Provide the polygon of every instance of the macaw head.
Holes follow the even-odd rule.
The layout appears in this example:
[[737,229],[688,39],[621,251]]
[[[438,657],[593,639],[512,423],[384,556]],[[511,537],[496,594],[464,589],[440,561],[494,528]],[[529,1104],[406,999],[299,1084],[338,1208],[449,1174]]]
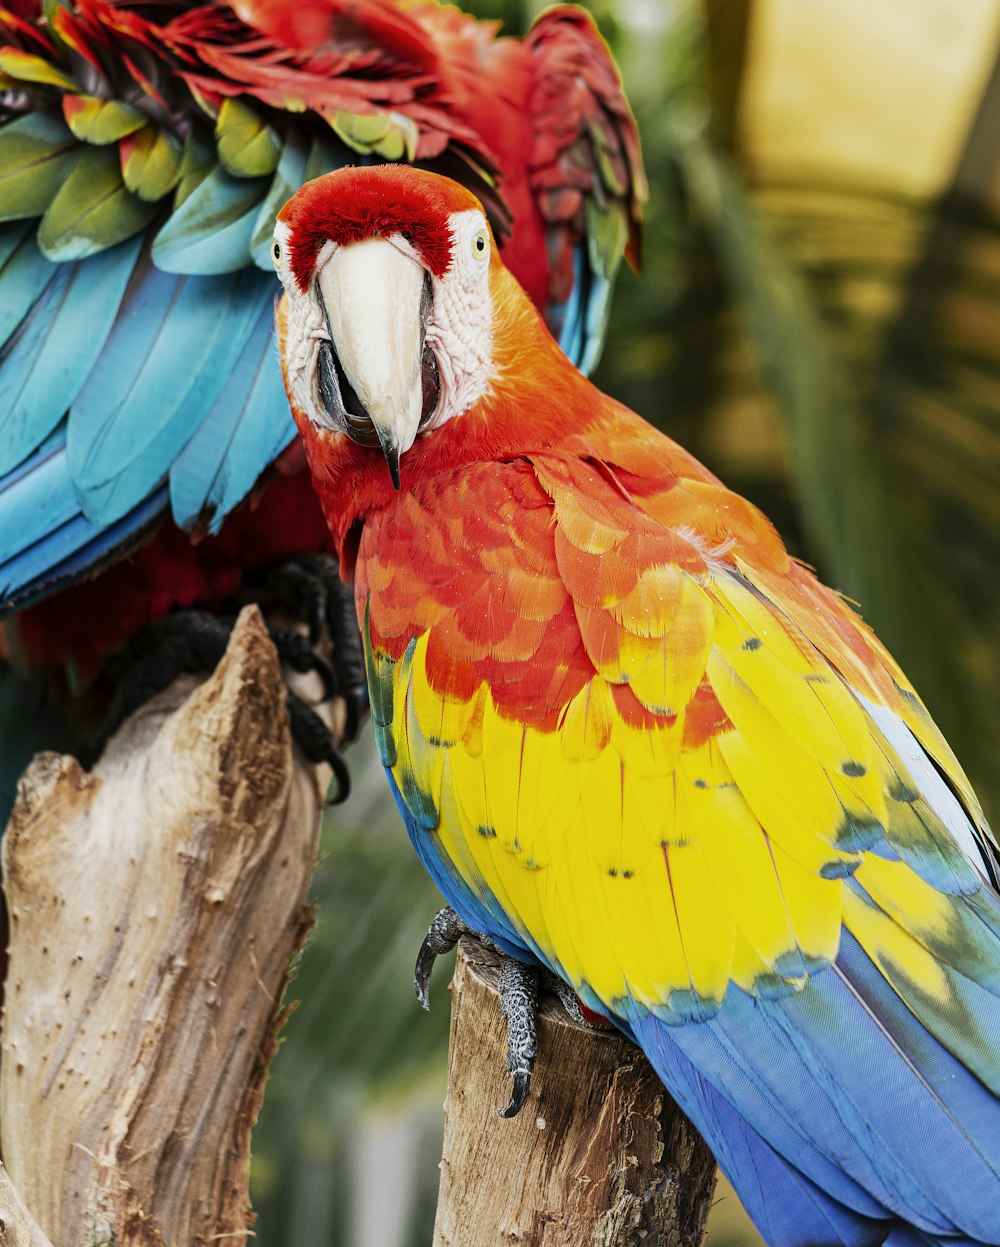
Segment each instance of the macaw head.
[[286,385],[300,424],[307,419],[315,436],[343,435],[364,446],[382,449],[395,487],[399,489],[399,460],[420,432],[433,430],[467,409],[488,390],[492,370],[493,284],[503,269],[482,205],[468,190],[443,177],[406,166],[387,165],[336,171],[309,182],[287,202],[276,220],[273,259],[285,290],[287,307],[283,351]]

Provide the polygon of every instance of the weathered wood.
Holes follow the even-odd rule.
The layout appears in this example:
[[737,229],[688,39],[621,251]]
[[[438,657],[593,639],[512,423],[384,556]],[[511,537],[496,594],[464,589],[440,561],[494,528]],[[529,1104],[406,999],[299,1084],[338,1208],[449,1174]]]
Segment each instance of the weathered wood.
[[461,940],[452,987],[452,1022],[443,1155],[434,1247],[491,1247],[515,1243],[530,1247],[696,1247],[702,1241],[715,1183],[715,1164],[702,1139],[671,1101],[640,1051],[615,1032],[587,1029],[572,1022],[554,999],[543,1001],[539,1019],[537,1064],[528,1101],[518,1116],[508,1122],[496,1114],[509,1098],[510,1080],[504,1068],[505,1036],[497,991],[499,959],[472,940]]
[[[251,606],[240,617],[224,660],[208,682],[169,689],[122,726],[91,775],[70,758],[40,754],[24,776],[4,844],[4,877],[12,925],[0,1071],[0,1123],[4,1163],[24,1205],[56,1246],[184,1247],[213,1240],[243,1243],[252,1220],[247,1191],[249,1140],[274,1046],[289,961],[310,924],[305,898],[312,869],[323,793],[315,767],[293,761],[281,671],[259,612]],[[0,1219],[12,1217],[0,1186]]]
[[52,1247],[51,1243],[25,1208],[11,1182],[2,1164],[0,1164],[0,1247]]

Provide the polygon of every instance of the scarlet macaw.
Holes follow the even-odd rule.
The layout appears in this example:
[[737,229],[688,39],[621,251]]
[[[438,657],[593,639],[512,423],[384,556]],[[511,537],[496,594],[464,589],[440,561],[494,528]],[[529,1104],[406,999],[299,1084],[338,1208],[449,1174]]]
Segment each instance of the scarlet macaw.
[[[608,51],[587,14],[569,6],[544,13],[524,41],[497,37],[497,27],[436,4],[402,5],[393,0],[236,0],[206,4],[20,0],[0,10],[0,277],[0,615],[21,612],[9,626],[12,647],[36,670],[68,665],[85,680],[142,628],[178,606],[217,606],[236,592],[247,573],[305,553],[329,550],[329,538],[296,446],[274,358],[270,246],[275,212],[305,179],[348,162],[414,160],[477,187],[515,270],[576,363],[589,369],[599,352],[611,279],[623,251],[635,255],[644,186],[635,128]],[[27,747],[25,688],[0,688],[0,713],[17,728],[0,749],[6,767]]]
[[279,213],[273,254],[284,289],[277,320],[286,389],[345,577],[352,577],[365,647],[374,732],[391,787],[416,851],[460,919],[515,959],[547,967],[642,1046],[669,1091],[705,1137],[766,1240],[773,1245],[1000,1244],[1000,909],[997,847],[962,769],[900,669],[855,612],[787,554],[770,522],[659,431],[597,389],[569,365],[501,258],[483,208],[467,189],[423,171],[388,167],[332,173],[303,187]]

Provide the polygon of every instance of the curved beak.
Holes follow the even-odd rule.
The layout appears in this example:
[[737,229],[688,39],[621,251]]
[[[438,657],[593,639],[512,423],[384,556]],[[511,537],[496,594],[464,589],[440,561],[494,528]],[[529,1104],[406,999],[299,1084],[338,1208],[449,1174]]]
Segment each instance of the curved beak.
[[[396,490],[400,488],[399,458],[412,444],[421,422],[424,404],[422,361],[426,323],[425,272],[421,266],[384,238],[370,238],[338,248],[317,274],[318,290],[332,340],[333,358],[325,364],[334,368],[348,434],[363,444],[381,444]],[[323,376],[322,358],[320,383],[325,402],[333,379]]]

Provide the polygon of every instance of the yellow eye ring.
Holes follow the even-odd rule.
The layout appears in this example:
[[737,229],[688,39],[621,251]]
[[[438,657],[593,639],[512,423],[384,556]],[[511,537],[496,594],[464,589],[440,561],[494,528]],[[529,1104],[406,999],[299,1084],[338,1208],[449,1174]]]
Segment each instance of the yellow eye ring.
[[275,264],[280,263],[281,257],[281,248],[278,241],[274,240],[272,248],[272,254]]
[[475,235],[472,240],[471,247],[473,258],[480,261],[484,260],[488,257],[489,247],[488,234],[485,229],[481,229]]

